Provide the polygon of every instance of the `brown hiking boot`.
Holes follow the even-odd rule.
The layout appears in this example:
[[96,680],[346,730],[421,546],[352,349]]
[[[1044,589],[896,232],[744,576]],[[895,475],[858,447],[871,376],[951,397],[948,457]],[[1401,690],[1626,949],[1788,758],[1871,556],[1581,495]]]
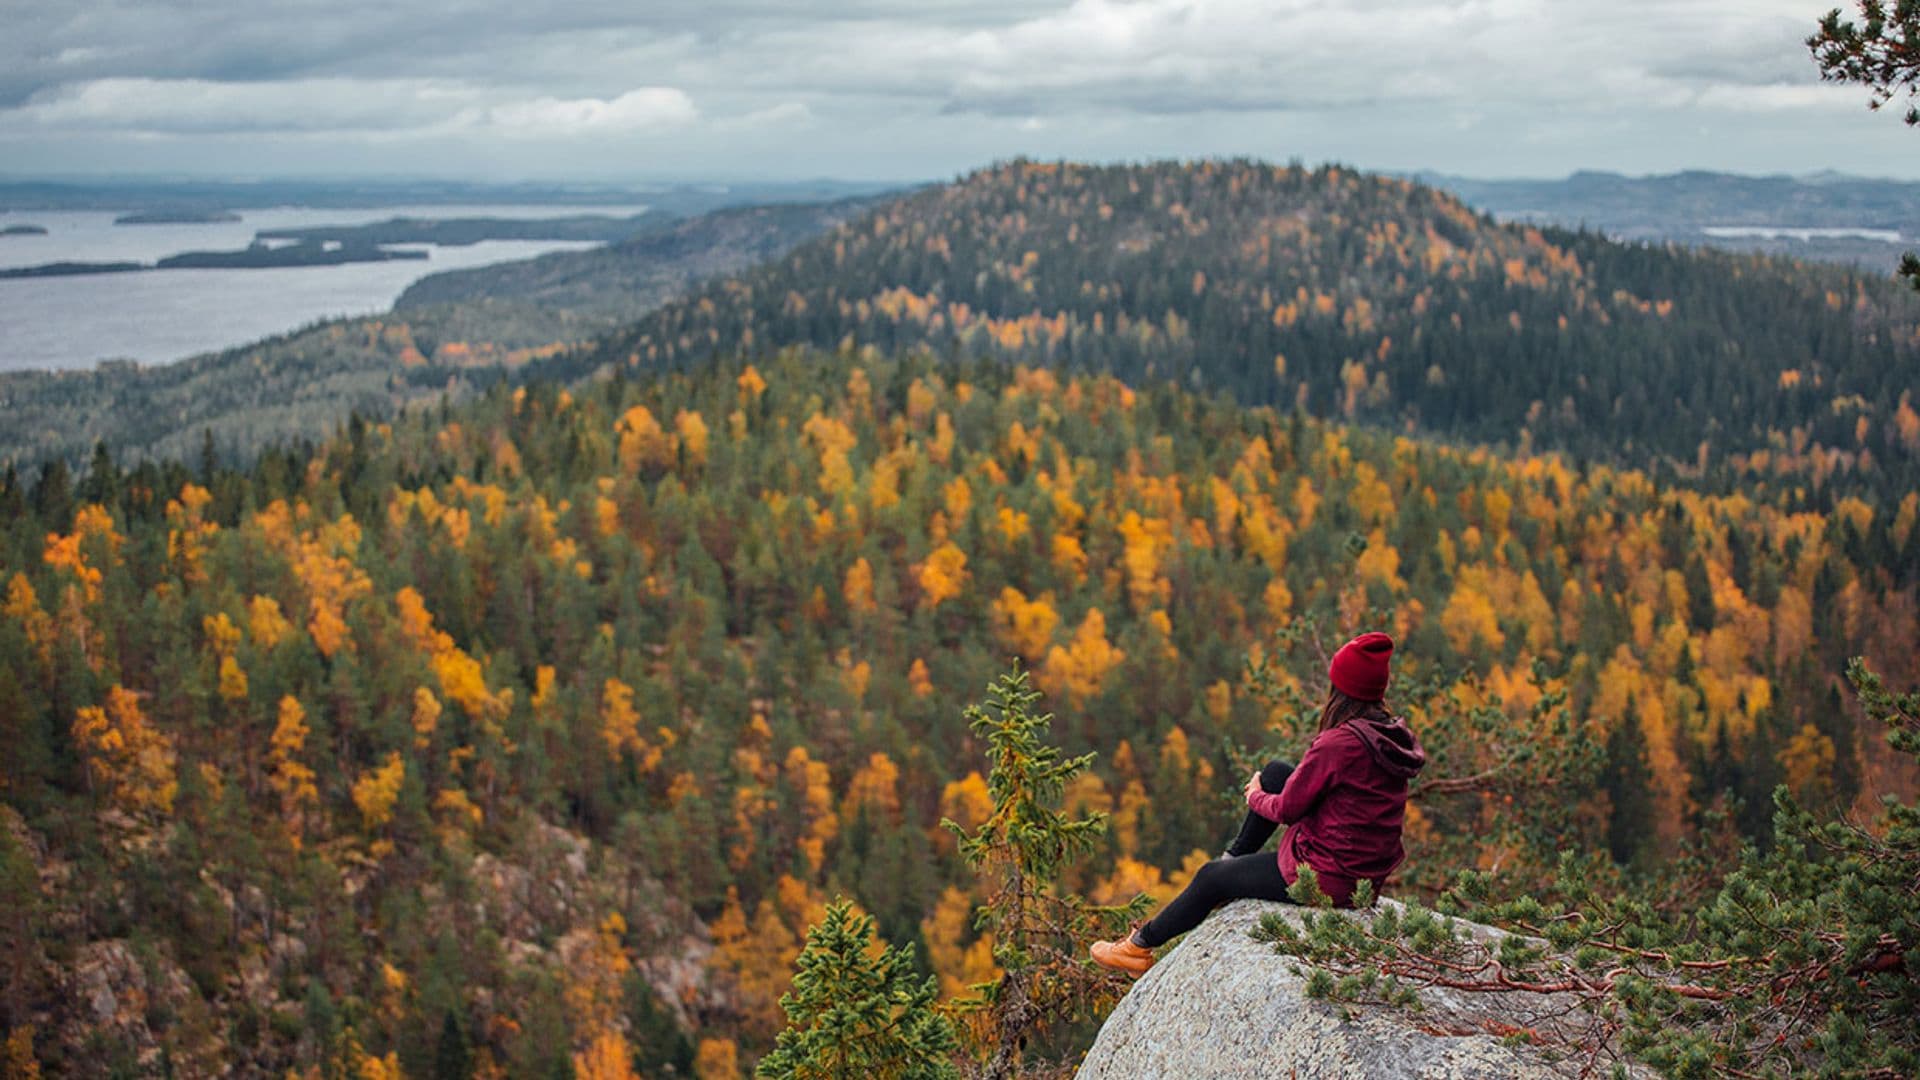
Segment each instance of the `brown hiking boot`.
[[1135,944],[1130,934],[1117,941],[1097,941],[1090,946],[1091,959],[1102,966],[1126,972],[1135,977],[1145,973],[1154,963],[1154,950]]

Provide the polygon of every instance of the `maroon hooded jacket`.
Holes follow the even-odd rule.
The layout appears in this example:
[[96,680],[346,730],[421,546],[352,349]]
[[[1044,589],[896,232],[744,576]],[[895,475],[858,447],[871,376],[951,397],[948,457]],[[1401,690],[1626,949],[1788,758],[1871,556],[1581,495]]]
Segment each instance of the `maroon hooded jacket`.
[[1385,878],[1405,857],[1401,837],[1409,781],[1427,761],[1417,738],[1402,717],[1383,720],[1355,719],[1318,734],[1278,795],[1256,789],[1246,800],[1251,811],[1287,826],[1279,845],[1279,869],[1289,885],[1297,879],[1300,862],[1314,868],[1320,889],[1338,906],[1348,906],[1359,879],[1370,880],[1377,896]]

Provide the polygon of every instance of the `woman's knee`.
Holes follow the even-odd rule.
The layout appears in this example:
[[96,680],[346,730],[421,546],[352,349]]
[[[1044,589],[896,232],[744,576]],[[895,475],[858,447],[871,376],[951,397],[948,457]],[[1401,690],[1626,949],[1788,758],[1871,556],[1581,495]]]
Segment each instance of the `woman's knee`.
[[1195,873],[1187,889],[1199,895],[1212,895],[1221,891],[1228,863],[1223,860],[1216,860],[1202,865]]
[[1268,762],[1261,770],[1259,776],[1262,790],[1271,794],[1277,794],[1283,791],[1286,782],[1294,767],[1291,763],[1276,760]]

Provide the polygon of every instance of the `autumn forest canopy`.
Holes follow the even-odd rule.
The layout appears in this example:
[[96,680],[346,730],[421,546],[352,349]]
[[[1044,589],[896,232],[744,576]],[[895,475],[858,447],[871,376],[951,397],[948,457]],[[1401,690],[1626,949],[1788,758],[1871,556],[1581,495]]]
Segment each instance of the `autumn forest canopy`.
[[[276,1075],[737,1075],[773,1049],[809,927],[857,939],[843,896],[951,1002],[1002,972],[994,929],[972,918],[989,895],[944,819],[975,830],[994,813],[986,742],[963,714],[1012,663],[1029,673],[1063,751],[1097,755],[1061,794],[1067,812],[1108,814],[1106,831],[1062,871],[1061,887],[1105,905],[1168,897],[1227,840],[1248,763],[1298,753],[1335,639],[1376,626],[1399,640],[1394,693],[1434,757],[1411,806],[1397,895],[1432,900],[1465,868],[1500,896],[1555,896],[1562,852],[1581,855],[1587,882],[1681,919],[1730,870],[1741,843],[1771,846],[1775,788],[1820,813],[1872,815],[1884,795],[1913,800],[1917,776],[1845,687],[1851,656],[1902,688],[1920,682],[1920,416],[1914,401],[1920,298],[1873,274],[1497,225],[1435,190],[1379,176],[1238,162],[1102,168],[1017,162],[912,194],[743,274],[711,282],[609,336],[500,369],[466,400],[350,421],[322,445],[277,445],[251,458],[6,472],[0,495],[0,1035],[35,1028],[31,1053],[73,1075],[235,1066]],[[145,1005],[98,1016],[74,994],[76,974],[142,989]],[[1085,1018],[1049,1036],[1068,1051],[1091,1030]]]

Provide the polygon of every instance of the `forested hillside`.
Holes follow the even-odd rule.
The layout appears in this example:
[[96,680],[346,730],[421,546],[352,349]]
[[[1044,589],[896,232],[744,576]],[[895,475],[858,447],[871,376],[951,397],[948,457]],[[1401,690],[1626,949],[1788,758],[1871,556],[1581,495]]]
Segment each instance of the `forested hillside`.
[[1335,167],[1308,171],[1241,161],[1106,167],[1015,162],[917,193],[763,267],[705,288],[593,346],[534,364],[529,377],[576,377],[606,365],[679,370],[743,347],[852,342],[889,351],[923,344],[939,355],[991,354],[1022,362],[1110,372],[1126,380],[1170,379],[1199,392],[1227,391],[1243,402],[1517,448],[1547,448],[1711,480],[1823,488],[1835,475],[1894,499],[1920,479],[1920,406],[1912,402],[1920,345],[1920,300],[1885,275],[1677,248],[1624,245],[1594,234],[1500,226],[1433,188]]
[[[1544,405],[1532,441],[1601,450],[1599,401],[1645,401],[1604,415],[1658,448],[1719,395],[1720,432],[1786,431],[1773,455],[1797,476],[1815,473],[1813,442],[1897,402],[1891,290],[1865,278],[1724,260],[1741,278],[1710,293],[1703,258],[1493,228],[1426,190],[1356,176],[1236,167],[1096,172],[1017,166],[923,197],[654,319],[577,364],[620,359],[602,382],[493,387],[469,404],[352,426],[313,453],[273,449],[243,470],[151,463],[0,486],[0,1026],[61,1074],[195,1073],[220,1060],[263,1073],[390,1075],[733,1075],[770,1047],[801,938],[836,893],[856,899],[889,942],[916,946],[948,995],[993,973],[990,946],[967,920],[979,890],[938,819],[976,824],[989,805],[981,746],[960,715],[1011,657],[1030,668],[1067,750],[1099,752],[1069,804],[1113,813],[1108,838],[1068,880],[1105,901],[1168,892],[1225,841],[1244,764],[1265,744],[1294,753],[1283,702],[1321,689],[1314,640],[1380,624],[1401,639],[1395,696],[1436,754],[1410,815],[1401,894],[1427,895],[1456,867],[1483,867],[1499,888],[1531,889],[1560,848],[1590,853],[1656,904],[1683,913],[1737,828],[1755,836],[1776,781],[1817,807],[1914,790],[1837,690],[1844,657],[1863,654],[1899,686],[1915,682],[1920,495],[1835,496],[1820,510],[1783,484],[1714,495],[1612,465],[1475,450],[1306,417],[1291,406],[1489,434],[1548,385],[1575,398],[1565,423]],[[1283,400],[1279,409],[1028,363],[949,361],[914,349],[924,341],[1163,375]],[[712,335],[854,337],[845,350],[726,353]],[[1737,313],[1779,333],[1726,339],[1717,366],[1669,370]],[[1902,453],[1874,421],[1846,461]],[[978,227],[940,233],[918,223],[935,209]],[[1645,283],[1633,298],[1609,291],[1630,270]],[[1059,222],[1071,244],[1028,246]],[[1201,248],[1232,257],[1190,275]]]
[[825,203],[778,204],[724,209],[643,231],[628,239],[589,251],[556,253],[527,260],[431,275],[411,285],[395,304],[396,312],[407,312],[447,305],[481,305],[491,308],[520,302],[539,312],[564,311],[605,318],[610,324],[635,320],[699,281],[740,270],[786,253],[791,248],[853,218],[862,217],[886,197],[865,197]]

